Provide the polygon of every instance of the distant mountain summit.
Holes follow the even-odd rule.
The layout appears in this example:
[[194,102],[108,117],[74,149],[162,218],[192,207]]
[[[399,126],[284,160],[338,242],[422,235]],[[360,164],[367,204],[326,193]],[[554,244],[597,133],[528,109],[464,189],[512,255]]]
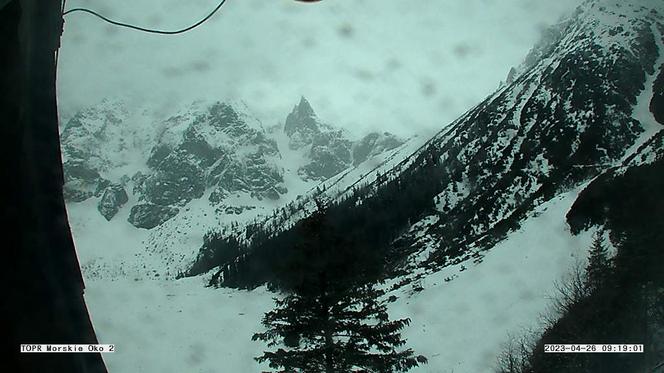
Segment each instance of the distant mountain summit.
[[[292,140],[296,133],[300,134],[296,138],[302,138],[304,143],[311,143],[313,135],[320,133],[322,124],[318,119],[313,109],[304,96],[302,96],[299,103],[294,107],[292,111],[287,117],[284,126],[284,131]],[[297,149],[299,144],[295,141],[293,141],[293,148]]]
[[298,173],[303,179],[322,181],[327,179],[352,166],[357,166],[368,159],[383,152],[392,150],[402,145],[404,141],[389,132],[379,133],[374,131],[358,141],[351,141],[346,132],[321,121],[316,114],[307,99],[303,97],[287,117],[284,126],[284,131],[289,139],[288,145],[291,150],[304,150],[306,157],[311,161],[300,167]]

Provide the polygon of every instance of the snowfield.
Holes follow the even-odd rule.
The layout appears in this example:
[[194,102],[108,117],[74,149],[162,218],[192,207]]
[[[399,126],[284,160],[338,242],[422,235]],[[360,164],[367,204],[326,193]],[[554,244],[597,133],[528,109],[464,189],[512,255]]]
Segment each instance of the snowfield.
[[251,341],[252,334],[258,330],[262,315],[272,307],[272,295],[263,288],[249,292],[206,288],[200,277],[175,281],[169,280],[144,280],[88,281],[85,296],[100,343],[107,341],[116,345],[116,352],[103,355],[109,372],[202,372],[257,372],[268,367],[261,367],[252,359],[261,353],[263,345]]
[[[429,359],[429,364],[412,370],[412,372],[461,373],[490,372],[510,335],[521,335],[524,331],[541,329],[540,315],[547,313],[556,280],[561,282],[574,263],[583,262],[592,237],[591,231],[572,237],[565,222],[565,215],[579,191],[573,190],[542,205],[522,225],[522,229],[513,233],[487,253],[479,265],[468,261],[425,277],[421,282],[424,291],[414,292],[406,287],[387,295],[396,295],[399,300],[389,305],[390,317],[395,318],[410,317],[413,323],[403,331],[408,346]],[[205,288],[207,277],[203,276],[177,280],[142,279],[86,280],[86,299],[100,343],[115,343],[117,352],[103,355],[110,372],[248,372],[258,372],[268,367],[260,365],[252,359],[265,349],[264,343],[251,341],[252,334],[261,330],[260,320],[263,314],[272,308],[274,295],[263,287],[252,291]],[[454,280],[446,282],[444,278],[455,276]]]

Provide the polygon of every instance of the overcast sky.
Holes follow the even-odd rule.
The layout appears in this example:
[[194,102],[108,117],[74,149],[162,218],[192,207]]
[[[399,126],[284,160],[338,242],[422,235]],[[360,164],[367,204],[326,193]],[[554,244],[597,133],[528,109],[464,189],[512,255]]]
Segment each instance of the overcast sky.
[[[81,12],[67,15],[59,60],[58,93],[61,112],[65,117],[106,97],[124,97],[132,102],[149,104],[153,108],[167,108],[201,98],[242,99],[267,127],[281,122],[303,94],[322,119],[358,133],[374,130],[387,130],[404,135],[440,129],[495,90],[513,65],[518,65],[539,37],[541,30],[575,8],[581,0],[330,0],[309,4],[286,0],[230,0],[211,21],[188,33],[176,36],[151,35],[114,27]],[[67,8],[82,6],[96,10],[111,18],[147,27],[177,29],[195,22],[216,6],[219,0],[67,0]]]

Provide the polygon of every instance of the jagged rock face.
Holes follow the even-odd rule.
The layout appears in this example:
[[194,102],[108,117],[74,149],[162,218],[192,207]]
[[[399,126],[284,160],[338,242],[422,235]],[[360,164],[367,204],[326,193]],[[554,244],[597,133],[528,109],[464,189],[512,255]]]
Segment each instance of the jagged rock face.
[[304,179],[324,180],[335,175],[350,166],[352,160],[351,155],[352,142],[344,137],[342,131],[331,131],[317,134],[313,139],[309,152],[310,163],[300,168],[298,172]]
[[321,134],[321,127],[322,125],[308,101],[303,97],[302,97],[299,104],[295,106],[292,112],[287,117],[284,126],[284,131],[290,139],[289,143],[289,147],[294,150],[310,144],[313,142],[315,137]]
[[[267,138],[259,123],[250,123],[250,118],[244,116],[228,104],[216,102],[203,113],[193,117],[179,116],[169,119],[166,130],[162,135],[162,141],[154,147],[147,164],[154,172],[145,180],[144,200],[161,205],[183,205],[194,199],[200,198],[208,187],[215,187],[228,193],[245,192],[258,197],[279,198],[279,194],[285,193],[282,172],[274,160],[278,155],[278,150],[274,141]],[[186,129],[179,135],[183,125]]]
[[284,131],[289,138],[289,147],[293,150],[305,149],[307,158],[311,161],[299,168],[298,173],[304,180],[316,180],[321,181],[331,177],[352,166],[357,166],[371,157],[402,145],[403,141],[391,134],[386,132],[382,134],[372,133],[357,142],[350,140],[344,131],[338,130],[319,120],[309,102],[303,96],[300,102],[287,117],[284,127]]
[[89,168],[99,171],[107,170],[115,162],[104,155],[108,153],[121,153],[127,149],[126,137],[121,136],[122,124],[127,118],[128,114],[122,103],[104,100],[99,108],[91,108],[81,111],[68,121],[61,134],[62,151],[65,159],[86,163]]
[[156,205],[154,204],[140,204],[132,207],[128,220],[133,225],[138,228],[149,229],[156,227],[177,215],[180,209],[173,207]]
[[130,179],[130,180],[133,185],[131,189],[132,194],[137,195],[139,196],[144,194],[145,186],[146,181],[148,176],[144,174],[140,171],[137,171]]
[[208,175],[208,186],[217,186],[218,190],[227,192],[222,194],[238,192],[247,192],[259,198],[266,197],[273,199],[278,199],[280,194],[284,194],[288,191],[283,185],[283,175],[280,169],[273,164],[268,163],[266,156],[271,157],[272,153],[267,154],[260,148],[254,153],[248,153],[244,159],[240,160],[229,157],[224,157],[213,166]]
[[383,152],[394,149],[402,145],[403,141],[394,135],[388,132],[378,133],[379,132],[374,132],[367,135],[353,146],[353,165],[356,166],[362,163],[368,159]]
[[[79,202],[91,198],[98,198],[99,211],[108,221],[116,215],[124,199],[117,184],[139,204],[149,206],[134,211],[129,221],[143,228],[161,223],[174,216],[171,212],[203,197],[207,191],[210,204],[225,207],[214,210],[222,213],[255,210],[241,206],[230,206],[227,200],[248,197],[258,203],[263,200],[280,200],[288,191],[284,182],[284,165],[301,178],[303,184],[324,180],[367,158],[401,144],[394,136],[384,135],[362,141],[359,147],[342,132],[319,120],[308,102],[303,98],[287,118],[284,130],[289,138],[289,148],[297,148],[292,152],[302,152],[296,159],[299,163],[286,165],[275,138],[284,138],[265,131],[261,123],[250,115],[244,104],[216,102],[208,103],[197,102],[162,119],[152,115],[145,109],[126,109],[127,105],[121,101],[104,100],[100,105],[80,112],[68,121],[62,132],[63,153],[65,173],[65,195],[68,202]],[[151,222],[144,214],[152,210],[160,215]],[[358,157],[353,157],[353,149]]]
[[66,200],[80,202],[92,197],[101,195],[110,182],[101,176],[101,173],[119,164],[118,159],[110,159],[104,154],[121,154],[128,148],[124,137],[119,135],[122,130],[121,125],[128,115],[120,103],[113,103],[109,101],[102,101],[101,110],[92,108],[77,113],[66,125],[61,134],[61,139],[65,180],[64,193]]
[[151,203],[162,205],[183,205],[192,200],[201,197],[205,190],[205,179],[204,169],[199,166],[200,159],[196,158],[195,155],[180,150],[172,152],[154,169],[154,173],[148,177],[145,181],[142,198]]
[[85,161],[76,159],[67,161],[63,164],[65,184],[64,183],[63,191],[65,199],[70,201],[79,202],[83,201],[94,196],[100,185],[103,179],[101,177],[98,171],[90,167]]
[[341,130],[335,130],[330,126],[320,121],[308,101],[303,96],[300,102],[287,117],[284,127],[284,131],[289,138],[289,146],[291,150],[305,149],[309,163],[300,167],[297,173],[305,180],[324,180],[349,167],[352,163],[351,149],[353,144]]
[[97,207],[100,213],[109,221],[114,217],[122,206],[128,202],[128,196],[125,190],[121,184],[112,184],[105,188]]
[[[264,198],[279,199],[287,190],[283,184],[283,171],[278,163],[280,155],[275,141],[267,137],[260,122],[246,114],[246,109],[240,104],[213,103],[208,105],[197,103],[160,122],[128,111],[124,102],[105,100],[100,105],[78,112],[64,127],[61,137],[66,181],[65,196],[68,201],[79,202],[94,197],[100,197],[100,211],[108,220],[118,212],[112,206],[124,198],[114,200],[116,188],[106,192],[110,184],[123,182],[139,202],[165,207],[182,206],[194,199],[201,198],[208,187],[217,190],[215,197],[226,196],[232,193],[246,193],[259,200]],[[134,176],[121,175],[119,170],[125,170]],[[131,218],[136,222],[146,220]],[[160,213],[162,217],[173,215]],[[147,224],[139,223],[143,228]]]

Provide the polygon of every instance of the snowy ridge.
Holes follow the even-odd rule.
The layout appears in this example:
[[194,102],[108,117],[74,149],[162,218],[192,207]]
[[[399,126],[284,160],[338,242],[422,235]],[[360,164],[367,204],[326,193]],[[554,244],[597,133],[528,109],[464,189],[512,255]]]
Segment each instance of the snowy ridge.
[[[578,79],[569,79],[569,86],[555,84],[550,75],[565,77],[571,70],[560,75],[560,71],[572,66],[561,67],[583,51],[584,46],[593,51],[590,58],[580,64],[597,66],[597,76],[618,92],[626,88],[609,67],[606,74],[602,69],[619,64],[626,56],[632,56],[632,63],[649,75],[648,79],[644,76],[646,87],[644,93],[631,88],[635,103],[637,94],[645,95],[637,101],[647,103],[652,94],[652,70],[662,65],[661,55],[655,62],[654,58],[661,54],[644,43],[654,35],[658,41],[662,38],[653,28],[662,26],[661,13],[656,13],[654,9],[613,2],[586,2],[573,21],[565,23],[568,28],[551,54],[538,63],[529,71],[518,77],[509,89],[492,97],[461,121],[451,136],[441,136],[438,142],[444,165],[449,159],[450,151],[456,151],[456,160],[465,165],[478,161],[478,151],[487,151],[485,169],[492,171],[485,180],[482,174],[474,176],[475,192],[462,192],[469,197],[465,202],[475,206],[481,214],[467,215],[464,224],[470,237],[464,239],[467,251],[461,258],[478,257],[474,248],[480,249],[496,241],[490,237],[493,227],[523,213],[524,203],[538,204],[549,198],[552,181],[560,186],[581,181],[588,176],[574,174],[577,164],[605,164],[605,169],[611,166],[609,160],[616,162],[630,154],[622,144],[638,144],[639,140],[629,132],[643,133],[643,138],[649,138],[653,133],[647,133],[648,123],[640,123],[641,130],[630,123],[633,107],[624,104],[623,112],[616,116],[613,96],[594,95],[585,102],[577,99],[573,90],[580,90]],[[571,157],[546,152],[555,144],[547,144],[541,137],[563,130]],[[475,127],[483,127],[461,151],[454,149],[464,142],[473,126],[466,124],[477,120],[487,109],[491,110],[491,124],[503,124],[495,126],[486,126],[476,122]],[[594,154],[579,148],[593,147],[587,142],[597,140],[589,138],[590,134],[598,135],[596,127],[611,121],[623,122],[622,129],[603,129],[605,134],[595,146],[598,151]],[[429,229],[434,237],[427,237],[428,241],[445,241],[445,236],[454,235],[451,229],[442,229]],[[438,199],[456,197],[449,186]],[[493,137],[487,131],[497,131],[492,140],[477,148],[478,141]],[[505,122],[502,112],[507,107],[514,122]],[[450,211],[458,213],[459,201],[451,201]],[[468,185],[466,173],[462,179],[454,182]],[[557,175],[567,174],[568,170],[573,174],[555,181]],[[449,220],[450,214],[442,214],[440,221]],[[414,235],[412,245],[419,244],[418,234]],[[652,59],[654,64],[646,63],[642,54]],[[623,29],[625,33],[612,35],[615,29]],[[523,85],[531,85],[526,93],[522,93]],[[529,154],[530,149],[541,149],[535,154]],[[491,163],[499,163],[500,168],[491,167]],[[442,246],[443,252],[454,248]],[[601,121],[594,116],[599,114],[603,117]],[[493,209],[487,211],[487,201]],[[504,147],[504,143],[510,143],[509,149]],[[511,186],[505,189],[505,181]],[[440,256],[441,246],[436,250]]]
[[[644,95],[644,84],[651,84],[653,72],[660,67],[657,29],[662,28],[664,12],[660,3],[600,1],[586,1],[571,18],[558,26],[560,32],[538,61],[530,61],[530,68],[428,141],[416,145],[413,153],[395,153],[396,160],[384,163],[392,169],[379,167],[350,183],[335,184],[335,179],[326,181],[328,188],[315,189],[307,198],[257,225],[272,227],[267,239],[290,227],[316,208],[316,199],[333,202],[353,197],[359,207],[365,199],[381,194],[386,186],[398,180],[402,181],[422,170],[432,169],[440,175],[428,182],[441,184],[439,192],[432,196],[434,210],[413,218],[408,231],[394,242],[394,249],[413,254],[404,271],[413,271],[424,266],[431,272],[472,259],[480,262],[486,250],[492,247],[520,224],[534,208],[561,193],[584,183],[616,164],[629,155],[628,149],[638,143],[649,127],[633,116],[640,95]],[[239,237],[249,237],[241,227],[235,234]]]

